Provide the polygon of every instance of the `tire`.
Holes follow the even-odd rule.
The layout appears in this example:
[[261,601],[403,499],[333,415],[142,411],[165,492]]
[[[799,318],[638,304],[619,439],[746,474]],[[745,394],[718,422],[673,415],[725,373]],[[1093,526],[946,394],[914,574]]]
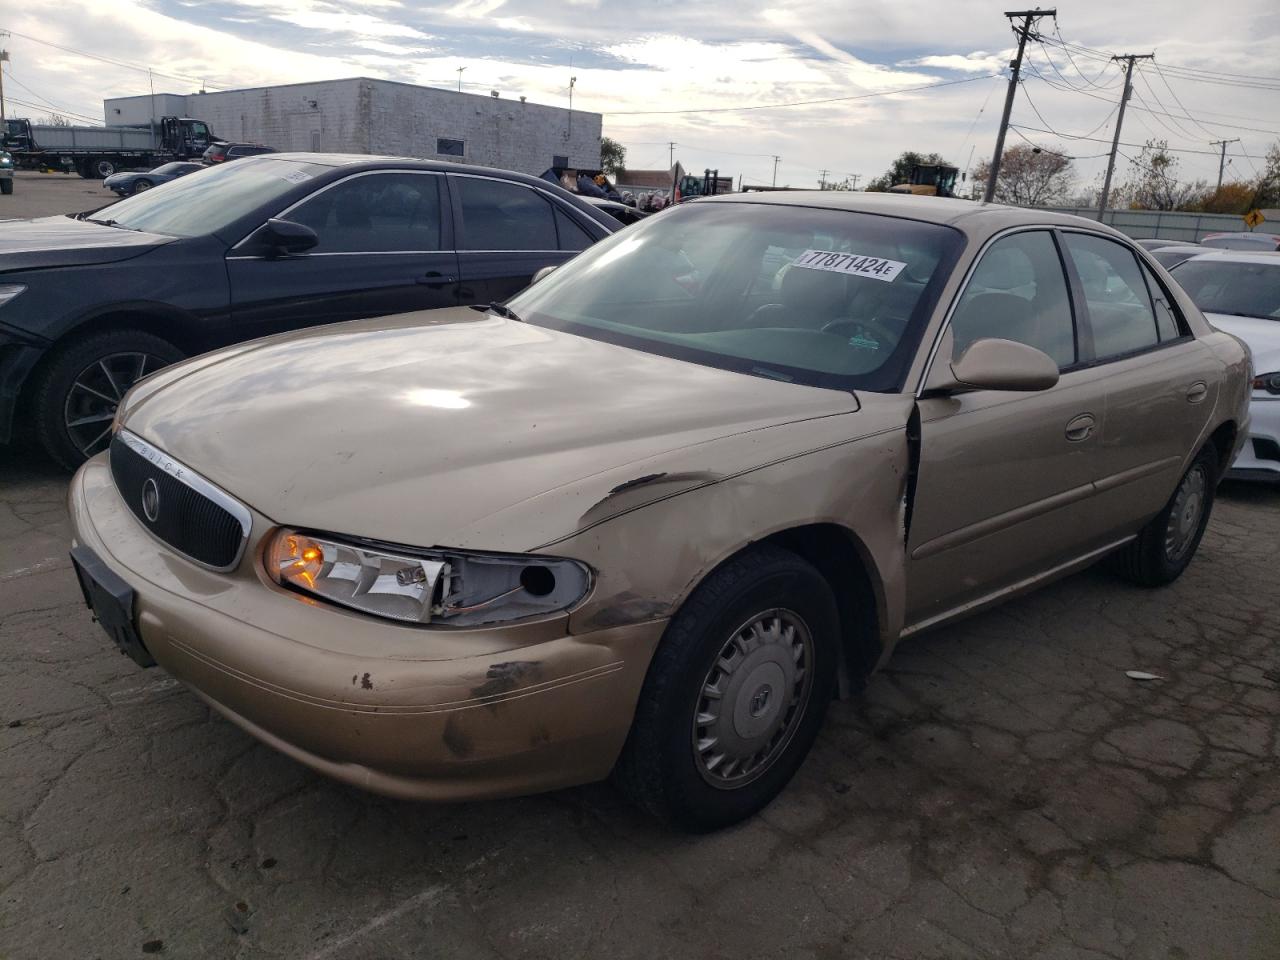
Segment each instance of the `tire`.
[[153,184],[149,181],[140,179],[134,182],[131,192],[134,195],[152,188]]
[[105,448],[118,401],[133,383],[163,366],[183,359],[183,353],[171,343],[144,331],[127,329],[100,332],[74,339],[56,348],[38,375],[32,397],[34,426],[38,439],[52,458],[69,470],[74,470],[87,458]]
[[10,178],[6,178],[0,181],[0,194],[5,195],[12,195],[14,191],[14,181]]
[[1111,567],[1117,574],[1135,584],[1151,588],[1167,585],[1177,579],[1193,559],[1208,523],[1220,474],[1217,453],[1212,444],[1206,444],[1191,463],[1165,508],[1141,530],[1136,538],[1111,557]]
[[741,821],[765,807],[789,782],[814,743],[834,690],[839,650],[839,614],[831,590],[817,570],[793,553],[773,546],[757,546],[725,563],[700,584],[669,625],[649,667],[629,736],[614,772],[615,783],[639,806],[674,827],[694,832],[714,830]]
[[94,158],[90,163],[93,178],[102,179],[112,175],[117,172],[117,167],[113,160],[105,158]]

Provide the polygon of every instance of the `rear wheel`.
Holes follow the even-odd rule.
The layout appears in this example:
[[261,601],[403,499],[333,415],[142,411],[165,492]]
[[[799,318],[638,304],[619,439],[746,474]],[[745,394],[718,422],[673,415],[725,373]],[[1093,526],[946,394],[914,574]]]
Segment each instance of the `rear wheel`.
[[129,388],[141,378],[183,357],[182,352],[165,340],[140,330],[116,330],[95,334],[70,342],[56,351],[38,379],[34,395],[35,428],[41,443],[53,458],[68,469],[74,469],[87,458],[105,449],[109,441],[111,424],[120,401]]
[[14,184],[12,178],[6,178],[0,181],[0,194],[7,195],[13,194],[14,190]]
[[799,556],[775,547],[756,547],[725,564],[700,585],[670,624],[649,668],[631,732],[614,775],[617,782],[643,809],[680,828],[696,831],[717,829],[747,818],[768,804],[788,783],[811,748],[832,695],[838,657],[839,618],[834,597],[822,576]]
[[93,176],[99,179],[103,179],[117,172],[117,166],[112,160],[105,158],[96,158],[90,163]]
[[1122,576],[1138,585],[1153,587],[1165,585],[1177,579],[1191,562],[1202,538],[1211,514],[1219,472],[1218,458],[1213,444],[1207,444],[1197,455],[1182,478],[1165,508],[1140,531],[1137,538],[1112,557],[1112,568]]
[[132,191],[135,195],[146,190],[150,189],[153,185],[150,181],[139,179],[133,184]]

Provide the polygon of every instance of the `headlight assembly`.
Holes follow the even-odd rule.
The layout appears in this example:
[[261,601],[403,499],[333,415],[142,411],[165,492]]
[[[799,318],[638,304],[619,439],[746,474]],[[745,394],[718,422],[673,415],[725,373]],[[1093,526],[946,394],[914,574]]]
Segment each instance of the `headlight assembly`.
[[405,551],[374,545],[333,539],[323,534],[281,529],[270,538],[264,558],[268,574],[277,582],[301,593],[373,615],[407,623],[475,626],[513,621],[565,610],[583,598],[591,586],[590,570],[576,561],[531,555],[508,555],[446,550]]

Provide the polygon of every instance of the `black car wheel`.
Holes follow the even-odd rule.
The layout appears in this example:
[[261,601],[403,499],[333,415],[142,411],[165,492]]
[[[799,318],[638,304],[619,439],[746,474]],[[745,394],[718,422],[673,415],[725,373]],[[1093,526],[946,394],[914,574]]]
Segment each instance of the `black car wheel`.
[[135,195],[151,188],[153,184],[147,180],[140,179],[134,182],[131,192]]
[[716,829],[740,821],[764,807],[786,786],[807,754],[817,734],[833,691],[839,647],[839,614],[830,588],[817,570],[799,556],[776,547],[758,546],[724,564],[701,584],[671,622],[649,667],[631,731],[615,771],[615,781],[639,805],[670,824],[695,832]]
[[65,345],[52,356],[39,379],[34,397],[36,431],[41,442],[51,456],[68,469],[74,469],[86,459],[104,449],[109,442],[111,425],[120,401],[134,383],[164,366],[183,358],[182,351],[160,338],[140,330],[117,330],[92,335]]
[[1191,463],[1164,509],[1143,528],[1135,539],[1110,558],[1112,569],[1130,582],[1147,587],[1163,586],[1177,579],[1193,559],[1211,516],[1220,469],[1216,450],[1212,444],[1206,444]]

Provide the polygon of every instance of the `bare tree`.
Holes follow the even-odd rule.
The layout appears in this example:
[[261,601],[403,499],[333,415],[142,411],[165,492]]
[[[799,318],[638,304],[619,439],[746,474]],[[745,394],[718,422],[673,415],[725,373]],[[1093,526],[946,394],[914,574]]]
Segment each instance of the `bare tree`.
[[1167,140],[1147,140],[1139,156],[1130,159],[1130,176],[1126,186],[1130,196],[1130,208],[1135,209],[1160,210],[1167,211],[1188,209],[1201,204],[1209,189],[1207,180],[1192,181],[1179,179],[1179,159],[1169,151]]
[[[1075,178],[1072,160],[1060,152],[1026,145],[1020,145],[1007,149],[1003,155],[995,190],[995,201],[1020,206],[1042,206],[1065,202],[1071,192]],[[972,177],[974,183],[983,184],[989,179],[990,161],[983,161]]]
[[58,113],[51,113],[43,118],[42,123],[49,126],[68,127],[73,125],[70,119]]

